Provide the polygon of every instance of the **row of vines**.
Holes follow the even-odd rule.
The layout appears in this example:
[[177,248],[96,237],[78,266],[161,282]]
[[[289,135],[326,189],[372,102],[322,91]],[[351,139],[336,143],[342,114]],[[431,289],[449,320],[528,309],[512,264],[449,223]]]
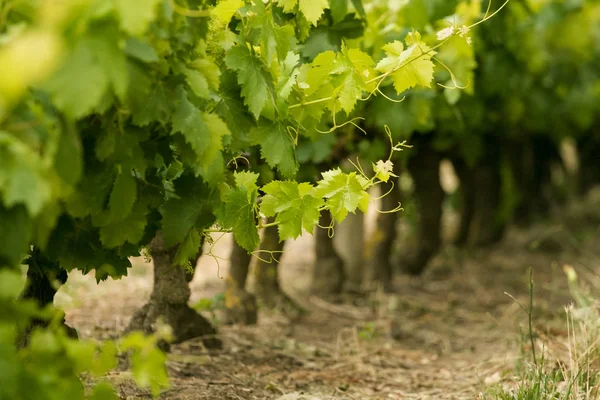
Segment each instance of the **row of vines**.
[[[598,180],[596,149],[600,144],[598,62],[600,58],[600,2],[591,1],[512,0],[495,4],[478,1],[292,0],[257,1],[145,0],[0,0],[0,242],[0,399],[118,398],[103,376],[117,365],[118,354],[127,352],[135,381],[157,393],[167,384],[164,349],[171,343],[203,335],[208,348],[221,346],[213,326],[188,306],[188,283],[204,242],[212,242],[215,233],[232,232],[237,243],[231,263],[241,267],[227,279],[229,308],[246,308],[252,302],[243,289],[250,254],[260,247],[260,229],[276,233],[270,251],[307,232],[325,237],[350,214],[367,211],[375,188],[383,188],[378,225],[385,238],[377,243],[370,279],[390,288],[394,268],[390,261],[401,194],[397,177],[407,172],[414,182],[413,195],[420,205],[419,248],[403,268],[419,275],[440,246],[440,217],[444,194],[439,184],[439,160],[450,158],[461,180],[462,219],[458,242],[486,244],[498,241],[508,220],[524,221],[543,210],[559,143],[568,136],[579,144],[583,188]],[[132,256],[151,255],[155,265],[155,285],[150,301],[133,317],[129,331],[120,341],[100,343],[75,338],[76,332],[64,326],[62,315],[52,307],[53,295],[72,269],[94,274],[98,281],[126,276]],[[92,382],[84,389],[79,377],[85,372]],[[243,314],[236,322],[256,319]],[[156,328],[165,320],[171,329]],[[351,168],[340,168],[351,157]]]

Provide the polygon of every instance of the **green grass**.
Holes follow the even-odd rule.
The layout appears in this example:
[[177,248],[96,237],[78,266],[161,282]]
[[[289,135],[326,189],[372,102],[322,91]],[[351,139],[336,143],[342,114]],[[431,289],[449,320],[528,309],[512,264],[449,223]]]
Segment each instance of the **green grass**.
[[[487,388],[481,399],[494,400],[600,400],[600,302],[580,287],[576,273],[571,267],[565,267],[572,295],[576,302],[565,308],[566,315],[567,337],[552,343],[545,343],[538,359],[533,355],[533,362],[521,361],[510,377],[500,384]],[[528,337],[521,339],[525,342],[530,341],[534,333],[530,331]]]

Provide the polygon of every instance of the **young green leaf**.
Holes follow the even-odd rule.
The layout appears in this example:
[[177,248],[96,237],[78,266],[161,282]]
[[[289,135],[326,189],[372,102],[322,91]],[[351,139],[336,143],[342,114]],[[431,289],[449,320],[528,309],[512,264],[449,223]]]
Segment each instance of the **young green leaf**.
[[266,194],[262,199],[260,209],[261,213],[268,217],[276,216],[275,221],[278,225],[280,240],[290,239],[294,239],[301,235],[303,227],[308,232],[312,234],[313,227],[318,221],[320,213],[319,209],[324,203],[323,199],[313,195],[314,189],[312,185],[308,183],[298,183],[291,181],[273,181],[261,188]]
[[340,168],[322,173],[323,180],[319,181],[315,190],[315,196],[326,198],[326,205],[338,223],[343,221],[349,212],[355,213],[357,208],[364,212],[368,211],[367,210],[370,197],[366,190],[370,183],[364,178],[354,172],[347,174],[342,172]]
[[305,17],[312,25],[316,26],[318,21],[321,17],[325,9],[329,8],[328,0],[277,0],[277,3],[283,8],[285,12],[292,12],[297,4],[299,7],[299,9]]
[[408,48],[404,49],[402,42],[396,41],[386,44],[383,48],[387,56],[377,64],[376,69],[381,72],[391,74],[395,90],[399,94],[406,90],[419,85],[425,87],[431,87],[431,83],[433,79],[434,66],[431,57],[436,54],[423,42],[417,39],[407,39],[407,44],[411,43]]

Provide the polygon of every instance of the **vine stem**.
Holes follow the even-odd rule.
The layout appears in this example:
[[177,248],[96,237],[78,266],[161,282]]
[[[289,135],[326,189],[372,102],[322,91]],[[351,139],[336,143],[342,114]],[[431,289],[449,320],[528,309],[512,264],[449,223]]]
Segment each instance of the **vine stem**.
[[259,229],[275,226],[279,225],[279,223],[274,221],[274,222],[264,224],[260,224],[256,227]]
[[328,101],[332,99],[334,97],[330,96],[329,97],[318,99],[306,102],[303,102],[291,105],[287,108],[290,109],[308,105],[316,104],[322,102]]

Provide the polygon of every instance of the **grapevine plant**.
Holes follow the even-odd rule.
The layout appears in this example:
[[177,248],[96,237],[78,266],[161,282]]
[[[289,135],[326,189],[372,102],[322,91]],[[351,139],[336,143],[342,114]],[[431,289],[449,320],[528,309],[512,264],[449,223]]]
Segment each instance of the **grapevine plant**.
[[[357,210],[366,211],[370,198],[369,189],[391,177],[394,165],[391,157],[373,163],[372,174],[357,163],[357,171],[345,172],[338,168],[324,172],[317,183],[295,181],[298,165],[295,148],[301,137],[313,138],[344,126],[358,126],[357,105],[376,98],[392,98],[382,90],[391,83],[397,96],[414,87],[433,86],[435,54],[451,40],[469,41],[470,26],[442,33],[427,43],[418,31],[410,31],[401,39],[362,49],[355,43],[342,43],[338,50],[313,51],[312,57],[300,56],[309,39],[328,19],[364,24],[370,6],[357,0],[287,0],[263,1],[222,0],[215,3],[192,0],[78,0],[59,2],[48,0],[0,1],[0,222],[2,291],[1,350],[10,355],[8,367],[31,375],[26,381],[15,379],[0,387],[37,398],[62,398],[73,389],[62,385],[67,381],[39,379],[31,359],[48,350],[38,340],[53,344],[54,354],[114,354],[114,350],[80,346],[61,334],[33,333],[28,347],[17,351],[12,345],[23,332],[29,318],[44,318],[31,303],[19,301],[12,282],[20,282],[19,266],[28,252],[52,261],[38,268],[51,280],[65,270],[94,271],[97,281],[125,276],[132,257],[159,236],[162,248],[168,250],[173,264],[188,266],[212,232],[233,232],[238,244],[251,253],[259,244],[259,229],[276,224],[281,240],[298,237],[304,230],[311,232],[322,210],[329,210],[338,223]],[[248,147],[258,148],[261,158],[283,178],[260,186],[257,172],[236,171],[237,161]],[[89,368],[102,372],[107,369],[90,364],[72,366],[65,372],[69,377]],[[147,349],[145,339],[135,335],[122,348]],[[41,386],[47,397],[25,390],[31,379]],[[142,372],[136,375],[141,383],[161,386]],[[159,360],[152,352],[139,350],[152,360]]]

